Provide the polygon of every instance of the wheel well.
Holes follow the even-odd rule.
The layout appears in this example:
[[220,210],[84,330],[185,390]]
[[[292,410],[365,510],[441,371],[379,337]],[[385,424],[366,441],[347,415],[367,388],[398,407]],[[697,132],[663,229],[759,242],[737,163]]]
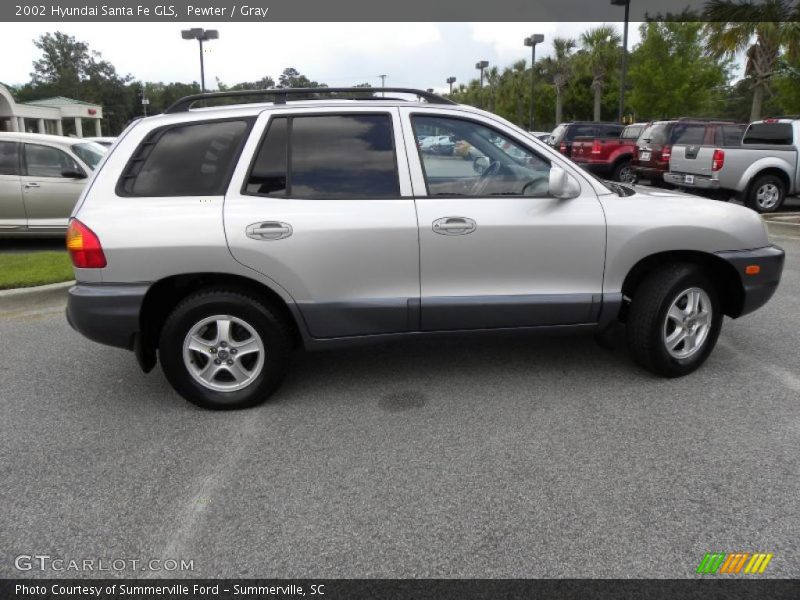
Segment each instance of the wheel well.
[[788,194],[790,183],[790,178],[783,170],[776,167],[770,167],[760,171],[750,179],[747,190],[748,197],[757,180],[764,175],[774,175],[781,179],[784,184],[785,188],[784,192]]
[[[630,299],[635,297],[636,291],[644,279],[654,270],[666,264],[679,263],[686,263],[698,265],[711,280],[716,289],[723,313],[734,318],[740,315],[743,307],[744,297],[744,290],[738,274],[733,266],[723,259],[709,253],[694,251],[669,251],[648,256],[637,263],[628,273],[623,283],[622,292],[624,297]],[[624,306],[622,316],[624,318]]]
[[144,352],[152,353],[157,349],[160,331],[166,319],[175,307],[188,295],[204,288],[213,287],[223,287],[253,295],[273,309],[290,324],[295,342],[300,342],[301,338],[296,320],[286,303],[279,295],[265,285],[248,278],[235,275],[215,273],[194,273],[174,276],[160,280],[151,286],[144,299],[140,315],[140,328]]
[[622,163],[626,162],[630,162],[632,159],[632,154],[623,154],[625,155],[618,156],[615,160],[612,167],[616,168]]

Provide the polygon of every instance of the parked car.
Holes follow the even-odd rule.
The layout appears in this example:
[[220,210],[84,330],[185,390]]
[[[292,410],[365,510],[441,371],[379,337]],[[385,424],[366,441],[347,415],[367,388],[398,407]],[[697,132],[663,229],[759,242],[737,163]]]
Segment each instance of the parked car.
[[776,118],[757,121],[749,125],[743,135],[737,130],[716,137],[713,144],[674,146],[669,171],[664,177],[666,181],[674,185],[703,192],[721,193],[726,199],[733,193],[737,193],[747,206],[761,213],[773,212],[779,209],[788,194],[800,193],[800,120],[793,118]]
[[625,126],[617,123],[601,122],[571,122],[558,125],[552,133],[548,143],[559,150],[563,155],[570,157],[572,154],[572,142],[577,137],[618,137]]
[[425,152],[442,155],[451,155],[454,153],[456,140],[452,136],[444,135],[438,135],[434,136],[428,136],[421,141],[419,145],[420,149]]
[[638,137],[647,125],[645,123],[627,125],[619,136],[605,137],[577,137],[573,140],[572,149],[572,159],[579,165],[595,174],[615,181],[630,182],[634,179],[631,167],[631,162]]
[[[770,243],[760,216],[742,206],[702,200],[681,193],[633,188],[596,179],[555,150],[499,117],[420,91],[426,102],[347,100],[340,97],[191,109],[194,100],[235,97],[233,91],[188,97],[159,115],[133,121],[110,151],[71,220],[68,243],[77,282],[69,291],[67,314],[71,326],[94,341],[133,350],[143,370],[150,371],[158,361],[172,386],[189,401],[211,409],[240,408],[264,402],[276,389],[288,369],[293,348],[334,348],[353,343],[469,332],[603,332],[615,321],[625,322],[632,356],[645,368],[666,377],[684,376],[699,367],[713,350],[725,315],[735,318],[754,311],[768,301],[779,283],[785,253]],[[416,133],[433,129],[446,132],[483,152],[469,170],[459,161],[443,161],[417,148]],[[285,99],[309,90],[262,91]],[[523,164],[501,148],[507,144],[527,156]]]
[[94,142],[98,144],[107,148],[112,146],[116,139],[115,137],[102,136],[104,137],[88,137],[82,138],[88,141]]
[[15,132],[0,132],[0,237],[35,236],[44,237],[63,236],[68,226],[68,218],[84,187],[88,176],[105,154],[106,149],[94,143],[72,138],[39,134]]
[[632,169],[635,179],[646,179],[655,185],[664,185],[664,176],[669,170],[669,164],[673,146],[678,144],[701,145],[705,143],[712,143],[716,139],[717,133],[722,127],[744,129],[745,125],[735,123],[730,121],[690,118],[683,118],[672,120],[649,122],[640,135],[635,147],[632,162]]

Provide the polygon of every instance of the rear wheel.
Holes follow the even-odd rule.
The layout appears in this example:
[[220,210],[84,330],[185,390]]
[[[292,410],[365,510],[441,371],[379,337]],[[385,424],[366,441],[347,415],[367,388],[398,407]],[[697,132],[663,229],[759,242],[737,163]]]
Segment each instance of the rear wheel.
[[244,408],[262,403],[275,391],[286,373],[292,348],[292,338],[288,326],[274,311],[254,297],[229,290],[207,290],[188,297],[176,307],[167,319],[161,333],[159,351],[163,371],[173,388],[185,398],[201,407],[217,410]]
[[776,211],[783,203],[786,193],[786,187],[782,179],[775,175],[763,175],[756,180],[750,188],[746,202],[747,206],[760,213],[767,213]]
[[631,160],[625,160],[617,164],[612,175],[612,180],[624,183],[632,183],[635,178],[631,165]]
[[721,329],[722,315],[715,287],[697,266],[687,264],[667,265],[651,273],[639,286],[631,303],[627,321],[627,332],[628,342],[635,360],[642,366],[654,373],[668,377],[683,376],[697,369],[709,356],[715,345]]

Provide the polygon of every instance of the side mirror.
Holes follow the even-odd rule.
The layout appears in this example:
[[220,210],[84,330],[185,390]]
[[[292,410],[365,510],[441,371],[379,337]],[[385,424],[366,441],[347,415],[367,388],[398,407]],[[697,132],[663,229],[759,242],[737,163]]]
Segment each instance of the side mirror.
[[83,179],[87,177],[84,172],[73,168],[64,168],[61,172],[61,176],[65,178],[74,179]]
[[550,168],[549,177],[549,194],[553,197],[560,199],[568,199],[576,197],[580,194],[580,186],[576,180],[565,171],[559,167],[554,166]]
[[474,159],[473,165],[473,169],[477,174],[481,175],[489,168],[490,164],[488,157],[484,156],[480,156]]

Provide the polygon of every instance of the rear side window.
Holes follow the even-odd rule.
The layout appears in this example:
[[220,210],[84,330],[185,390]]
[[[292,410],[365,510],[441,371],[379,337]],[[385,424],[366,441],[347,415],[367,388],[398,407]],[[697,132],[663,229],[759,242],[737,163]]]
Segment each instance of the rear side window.
[[567,139],[572,140],[577,137],[584,137],[595,136],[597,129],[595,125],[587,124],[578,124],[571,127],[567,133]]
[[125,196],[182,196],[223,195],[251,124],[251,120],[226,120],[205,122],[174,126],[154,130],[137,149],[124,171],[117,188],[117,194]]
[[756,123],[751,125],[745,134],[743,140],[743,144],[760,144],[783,145],[791,145],[793,142],[792,123]]
[[18,143],[14,142],[0,142],[0,175],[20,175],[19,168]]
[[361,115],[320,115],[277,118],[272,121],[254,163],[244,192],[250,194],[311,199],[373,199],[398,197],[400,193],[391,117],[387,114],[365,114]]
[[619,125],[615,125],[599,125],[599,135],[602,137],[620,137],[623,128]]
[[717,145],[728,146],[737,146],[741,145],[743,133],[746,127],[745,125],[723,125],[717,127],[715,138],[715,142]]
[[691,145],[700,145],[704,143],[706,126],[702,124],[692,124],[676,123],[673,128],[671,138],[672,144]]

